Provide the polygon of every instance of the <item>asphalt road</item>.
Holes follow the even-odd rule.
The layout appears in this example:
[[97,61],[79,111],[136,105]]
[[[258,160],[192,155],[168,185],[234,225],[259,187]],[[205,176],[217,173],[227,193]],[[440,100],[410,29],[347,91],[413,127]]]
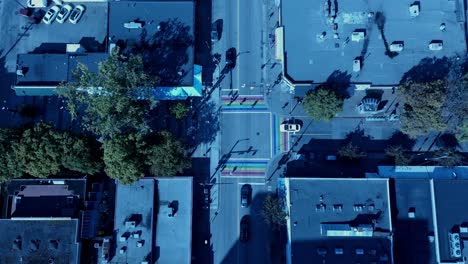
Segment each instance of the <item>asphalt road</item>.
[[[220,88],[222,111],[220,119],[220,158],[224,157],[225,162],[224,167],[217,171],[218,175],[215,191],[211,196],[217,199],[217,206],[211,210],[211,242],[213,250],[213,263],[270,263],[268,250],[269,250],[268,229],[261,218],[260,213],[263,197],[272,189],[265,184],[265,172],[268,161],[272,158],[271,135],[271,115],[264,104],[262,80],[262,65],[264,61],[264,52],[262,44],[265,21],[263,1],[237,0],[230,1],[224,0],[213,0],[212,22],[222,18],[223,28],[220,41],[213,43],[213,54],[217,53],[221,54],[220,69],[224,69],[226,50],[236,48],[236,64],[233,70],[225,72]],[[240,220],[244,215],[250,215],[251,223],[251,233],[250,240],[246,243],[239,242]],[[240,203],[240,192],[242,185],[248,183],[252,185],[252,204],[247,208],[241,208]],[[220,71],[215,71],[215,76]]]

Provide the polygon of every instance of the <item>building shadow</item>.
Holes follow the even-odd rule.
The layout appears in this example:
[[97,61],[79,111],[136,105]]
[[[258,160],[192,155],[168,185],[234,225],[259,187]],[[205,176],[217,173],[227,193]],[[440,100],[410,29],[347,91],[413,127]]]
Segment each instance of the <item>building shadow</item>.
[[204,198],[204,188],[212,188],[209,184],[210,172],[210,158],[192,158],[192,168],[191,175],[193,175],[193,204],[192,227],[192,264],[209,264],[213,263],[213,251],[211,243],[210,222],[210,209],[205,209]]
[[334,90],[340,94],[344,99],[349,98],[353,96],[354,92],[354,88],[351,87],[351,74],[346,71],[344,72],[339,70],[335,70],[327,79],[325,83],[324,82],[324,86]]
[[[281,245],[278,233],[271,229],[265,222],[261,213],[263,202],[268,193],[264,192],[260,192],[253,197],[249,208],[250,210],[248,214],[250,219],[249,238],[247,242],[242,242],[238,239],[232,246],[226,255],[222,259],[221,263],[231,264],[232,263],[254,263],[258,264],[269,263],[284,263],[280,261],[284,256],[284,245]],[[236,224],[240,225],[240,220]],[[244,215],[240,215],[241,219]],[[232,228],[238,228],[234,227],[229,227]]]
[[446,57],[440,58],[431,58],[427,57],[422,59],[419,63],[404,74],[400,82],[402,84],[408,81],[421,82],[429,82],[441,79],[445,79],[449,74],[452,63],[450,59]]

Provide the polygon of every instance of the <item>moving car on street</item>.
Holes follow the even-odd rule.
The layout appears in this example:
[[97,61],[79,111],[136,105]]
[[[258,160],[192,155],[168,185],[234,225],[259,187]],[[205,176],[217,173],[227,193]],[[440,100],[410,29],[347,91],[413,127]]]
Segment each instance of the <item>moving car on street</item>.
[[55,20],[57,16],[60,11],[60,7],[56,6],[53,6],[48,10],[42,20],[45,24],[50,24]]
[[298,124],[285,123],[280,125],[280,132],[299,132],[301,128],[302,127]]
[[244,243],[248,241],[249,240],[250,232],[250,222],[249,217],[248,215],[244,215],[241,220],[240,225],[240,237],[239,241]]
[[247,207],[250,205],[251,197],[251,189],[252,191],[251,185],[247,184],[244,184],[241,189],[241,207]]

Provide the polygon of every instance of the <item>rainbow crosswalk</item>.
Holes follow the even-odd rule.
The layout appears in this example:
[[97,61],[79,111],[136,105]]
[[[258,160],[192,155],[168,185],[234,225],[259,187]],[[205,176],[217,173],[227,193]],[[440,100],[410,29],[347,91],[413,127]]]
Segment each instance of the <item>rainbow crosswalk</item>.
[[224,95],[220,98],[222,98],[222,109],[225,111],[240,111],[259,110],[267,110],[267,106],[263,96],[261,95],[241,95],[234,97],[228,95]]
[[243,176],[244,177],[264,177],[266,174],[267,167],[269,160],[265,159],[266,160],[258,160],[247,159],[243,160],[228,161],[225,165],[221,170],[221,176],[228,177],[230,176],[235,177]]
[[283,123],[286,119],[276,115],[272,115],[272,119],[273,141],[274,146],[273,144],[274,155],[280,153],[289,151],[289,134],[286,132],[280,132],[279,126]]

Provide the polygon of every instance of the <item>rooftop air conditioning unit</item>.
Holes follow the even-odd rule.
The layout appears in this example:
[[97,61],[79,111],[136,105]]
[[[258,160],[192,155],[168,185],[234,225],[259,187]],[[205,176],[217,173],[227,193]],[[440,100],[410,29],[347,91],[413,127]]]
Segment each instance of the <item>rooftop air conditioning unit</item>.
[[389,46],[390,51],[395,52],[399,52],[403,51],[404,46],[403,42],[393,42],[390,46],[390,48]]
[[432,41],[429,45],[429,50],[433,51],[437,51],[442,50],[443,46],[443,42],[441,41]]
[[411,17],[415,17],[419,16],[420,11],[420,7],[418,3],[413,3],[415,4],[411,4],[409,8],[410,15]]
[[353,62],[353,71],[355,72],[359,72],[361,69],[361,60],[357,58],[358,59],[354,59]]
[[363,31],[354,31],[351,36],[351,40],[355,42],[360,42],[358,41],[364,40],[365,36],[365,32]]

